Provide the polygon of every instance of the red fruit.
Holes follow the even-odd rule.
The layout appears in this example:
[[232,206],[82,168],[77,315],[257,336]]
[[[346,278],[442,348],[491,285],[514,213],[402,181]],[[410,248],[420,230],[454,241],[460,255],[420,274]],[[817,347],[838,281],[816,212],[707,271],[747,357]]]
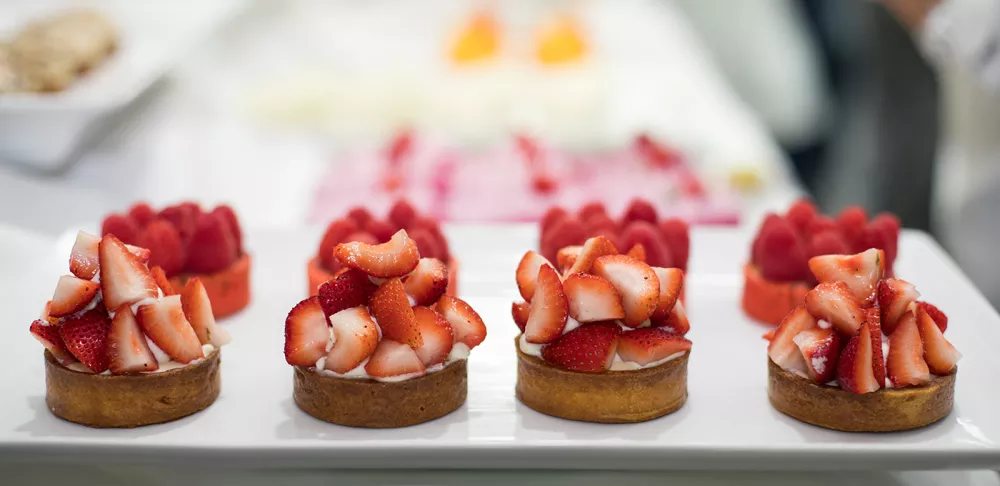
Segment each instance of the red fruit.
[[660,291],[657,306],[651,317],[653,319],[664,319],[668,317],[679,297],[683,287],[684,281],[684,272],[677,268],[669,268],[651,267],[658,278]]
[[855,335],[864,322],[865,314],[860,303],[844,282],[823,282],[805,295],[805,304],[810,314],[816,318],[829,322],[840,332],[846,336],[851,336]]
[[341,266],[334,256],[334,250],[337,244],[348,240],[346,238],[357,231],[358,227],[351,219],[345,220],[337,220],[330,223],[323,236],[318,251],[318,255],[324,268],[331,272],[335,271]]
[[870,249],[865,252],[853,255],[829,255],[814,257],[809,260],[809,267],[815,277],[821,282],[833,282],[838,281],[845,282],[855,296],[862,305],[868,305],[875,301],[878,281],[883,277],[885,260],[883,250]]
[[464,301],[448,295],[443,295],[437,304],[437,311],[448,321],[455,336],[455,341],[463,343],[471,349],[482,343],[487,334],[485,323],[475,310]]
[[625,312],[618,294],[609,282],[599,277],[582,273],[570,274],[563,283],[563,288],[568,301],[569,316],[582,323],[619,319],[624,318]]
[[882,351],[882,331],[880,323],[880,311],[878,306],[865,309],[866,318],[864,326],[868,328],[872,343],[872,359],[873,373],[879,386],[884,386],[886,373],[884,357]]
[[826,384],[835,378],[841,347],[841,339],[840,334],[831,329],[822,329],[818,327],[804,330],[791,338],[802,355],[808,376],[817,384]]
[[872,224],[882,229],[885,235],[886,248],[884,248],[888,262],[887,267],[891,268],[892,262],[894,262],[898,253],[898,240],[902,225],[898,217],[890,213],[880,213],[872,220]]
[[598,373],[608,369],[613,361],[621,332],[620,327],[613,323],[594,323],[584,325],[556,338],[552,343],[542,349],[542,357],[545,361],[558,367],[574,371]]
[[167,275],[175,275],[183,269],[185,261],[185,250],[179,235],[174,226],[165,220],[158,219],[151,222],[142,230],[137,239],[137,244],[141,247],[149,249],[151,253],[150,258],[150,266],[160,266]]
[[[829,232],[831,231],[838,234],[843,242],[847,244],[846,240],[843,240],[843,235],[839,226],[835,220],[827,216],[818,213],[806,227],[804,237],[811,238],[821,233]],[[848,250],[844,253],[850,253],[850,245],[848,244]]]
[[100,287],[99,283],[81,279],[70,275],[65,275],[60,278],[49,306],[49,315],[52,317],[61,317],[78,312],[88,305],[94,298]]
[[[347,235],[341,242],[359,242],[371,245],[375,245],[380,242],[372,234],[365,231],[356,231]],[[337,264],[339,267],[339,262]]]
[[775,335],[777,328],[772,328],[772,329],[768,331],[762,335],[762,338],[769,342],[772,341]]
[[425,373],[425,367],[416,352],[410,346],[386,339],[382,339],[365,367],[367,373],[374,377],[384,378],[403,375],[420,374]]
[[766,221],[759,234],[755,249],[754,260],[759,268],[763,277],[768,280],[780,282],[806,281],[808,277],[808,267],[805,246],[792,226],[787,220],[780,218],[773,218]]
[[618,251],[614,244],[606,236],[596,236],[586,240],[577,258],[568,271],[568,274],[581,273],[589,273],[593,264],[596,259],[607,255],[617,255]]
[[584,205],[578,210],[577,214],[580,220],[587,221],[597,215],[602,215],[607,218],[607,213],[604,204],[598,201],[594,201]]
[[598,258],[595,262],[593,268],[593,274],[608,280],[622,298],[622,303],[625,310],[624,324],[629,327],[637,327],[649,318],[655,310],[659,302],[660,290],[659,281],[654,271],[649,265],[624,255],[611,255]]
[[160,211],[158,217],[169,221],[176,229],[185,247],[188,245],[196,230],[198,219],[201,213],[200,209],[196,204],[190,203],[183,203],[166,207]]
[[335,342],[326,357],[324,364],[324,369],[342,374],[352,370],[357,367],[374,353],[379,341],[379,334],[378,327],[365,307],[355,307],[338,312],[329,318]]
[[215,273],[228,267],[238,259],[239,251],[235,238],[229,229],[229,224],[223,216],[217,213],[203,213],[197,219],[194,232],[189,243],[185,269],[194,273]]
[[915,301],[920,295],[914,285],[902,280],[890,278],[878,281],[877,292],[878,296],[877,300],[881,313],[881,320],[882,328],[887,335],[891,335],[896,328],[899,320],[908,309],[911,303]]
[[210,344],[217,348],[229,343],[231,338],[228,332],[223,328],[217,325],[213,314],[210,300],[204,285],[199,277],[194,277],[188,280],[181,292],[180,298],[184,315],[197,336],[201,344]]
[[423,345],[414,350],[425,366],[432,366],[444,362],[456,341],[450,323],[441,315],[428,307],[418,306],[413,308],[423,341]]
[[108,367],[114,375],[155,371],[160,367],[129,305],[122,305],[112,319],[107,338]]
[[144,227],[151,222],[157,217],[157,213],[145,202],[140,202],[135,204],[129,209],[128,214],[137,225],[140,228]]
[[388,214],[388,218],[397,228],[410,230],[411,225],[418,216],[417,212],[409,202],[405,200],[398,200],[391,208]]
[[636,259],[643,262],[647,262],[647,255],[644,247],[641,243],[637,243],[631,247],[626,254],[628,256]]
[[918,301],[916,305],[930,316],[939,328],[942,333],[946,331],[948,323],[948,317],[937,307],[927,302]]
[[906,312],[899,320],[895,329],[889,337],[889,350],[886,363],[886,368],[888,377],[894,387],[915,386],[920,386],[929,382],[931,378],[929,368],[923,357],[924,351],[915,316],[912,312]]
[[424,258],[441,259],[445,252],[440,248],[438,240],[435,236],[426,229],[420,228],[416,228],[409,232],[409,235],[413,240],[417,246],[419,255]]
[[590,219],[583,220],[588,237],[604,236],[617,244],[619,228],[617,224],[609,217],[606,214],[601,213],[590,216]]
[[98,249],[101,238],[97,236],[80,231],[77,236],[71,252],[69,263],[69,267],[72,274],[82,279],[87,280],[92,279],[99,269],[99,260]]
[[286,319],[285,326],[285,337],[284,354],[289,365],[313,367],[319,359],[327,354],[326,347],[330,339],[329,322],[320,304],[317,296],[312,296],[300,302],[292,308]]
[[327,318],[345,309],[367,305],[376,288],[367,275],[360,271],[353,269],[348,270],[330,279],[319,287],[317,296],[320,305]]
[[626,209],[623,216],[622,227],[630,223],[636,221],[644,221],[654,225],[657,224],[659,218],[656,209],[648,201],[636,198],[632,200]]
[[522,258],[518,265],[516,272],[516,281],[520,294],[525,300],[530,302],[534,294],[537,283],[538,272],[540,267],[545,266],[552,267],[551,263],[543,256],[533,251],[528,250]]
[[545,211],[547,212],[542,217],[540,223],[540,234],[543,240],[547,233],[553,226],[554,224],[568,216],[567,211],[560,207],[554,206]]
[[388,242],[399,229],[389,222],[375,219],[370,219],[363,228],[366,231],[374,236],[381,243]]
[[660,328],[666,331],[682,336],[686,335],[690,329],[690,323],[683,304],[681,301],[677,301],[667,316],[663,319],[652,318],[651,327]]
[[623,248],[630,248],[637,244],[642,244],[646,252],[646,261],[649,265],[667,268],[674,267],[674,258],[670,248],[663,237],[658,227],[651,223],[639,220],[628,224],[622,233],[620,240]]
[[108,369],[107,340],[111,324],[109,317],[103,309],[97,308],[78,315],[70,316],[64,319],[58,328],[59,336],[68,351],[78,360],[94,373],[102,373]]
[[583,247],[581,246],[568,246],[559,250],[556,257],[559,270],[564,273],[571,268],[578,258]]
[[802,352],[794,341],[795,336],[804,331],[817,327],[817,321],[803,306],[799,306],[786,316],[775,332],[768,346],[768,355],[772,362],[784,370],[792,372],[808,372],[808,367],[805,362]]
[[165,296],[173,295],[177,294],[162,268],[157,266],[150,268],[150,273],[157,285]]
[[380,327],[385,338],[405,343],[414,348],[418,348],[423,345],[422,337],[416,322],[416,318],[411,307],[403,285],[399,278],[391,278],[381,284],[371,297],[369,307]]
[[530,304],[526,302],[512,302],[512,316],[515,323],[520,330],[524,332],[526,324],[530,315]]
[[536,344],[550,343],[561,335],[568,318],[568,303],[561,280],[552,267],[548,265],[542,265],[539,269],[537,276],[537,285],[531,302],[529,318],[525,326],[525,338],[528,342]]
[[405,230],[399,230],[388,242],[378,245],[371,245],[359,242],[342,243],[337,246],[334,253],[338,260],[346,266],[360,270],[371,276],[385,278],[402,276],[412,272],[419,262],[420,257],[416,244],[407,234]]
[[924,352],[923,356],[931,373],[938,375],[947,375],[955,368],[961,355],[956,349],[945,337],[929,313],[922,308],[918,307],[916,317],[916,322],[923,345]]
[[59,326],[51,324],[41,319],[33,321],[29,329],[32,335],[61,363],[65,365],[76,360],[66,347],[59,334]]
[[236,242],[236,247],[239,254],[242,254],[242,230],[238,219],[233,209],[228,205],[223,204],[216,207],[212,212],[219,215],[228,222],[228,226]]
[[863,232],[854,245],[855,251],[859,252],[874,248],[885,251],[889,245],[888,238],[888,231],[880,224],[873,222],[868,223],[865,227]]
[[176,295],[163,298],[153,303],[139,306],[136,315],[139,325],[147,336],[162,350],[173,359],[181,363],[189,363],[196,359],[204,357],[201,343],[192,326],[185,316],[180,295]]
[[673,266],[682,270],[687,271],[690,252],[690,232],[688,223],[682,219],[672,218],[662,221],[659,225],[660,232],[672,255],[672,262]]
[[437,301],[446,290],[448,283],[448,268],[442,261],[432,258],[421,258],[416,268],[405,278],[404,285],[407,294],[412,297],[417,305],[430,305]]
[[665,359],[678,353],[686,353],[691,349],[692,343],[683,337],[658,328],[643,328],[623,332],[619,339],[617,352],[623,361],[632,362],[644,365]]
[[836,218],[836,222],[846,242],[852,249],[852,251],[859,252],[868,248],[856,248],[859,240],[864,232],[867,221],[867,214],[865,210],[858,206],[849,206],[842,211]]
[[366,209],[362,207],[355,207],[349,210],[346,217],[354,223],[357,228],[365,228],[367,225],[373,218],[370,212]]
[[567,246],[581,245],[587,240],[587,232],[582,223],[574,217],[567,216],[554,223],[549,231],[543,234],[540,247],[542,255],[550,261],[555,260],[558,250]]
[[849,254],[850,250],[838,231],[828,230],[813,235],[809,240],[807,255],[811,258],[813,257],[827,255],[842,255]]
[[114,235],[120,240],[125,243],[132,244],[136,244],[138,235],[140,230],[137,224],[132,218],[127,215],[116,214],[112,214],[103,219],[101,232],[102,236],[110,234]]
[[809,200],[805,198],[801,198],[791,205],[784,218],[788,220],[800,235],[806,234],[808,226],[816,215],[817,211],[816,206]]
[[109,234],[103,237],[99,245],[100,283],[102,291],[102,299],[107,310],[114,310],[124,304],[130,305],[145,299],[155,299],[160,295],[155,281],[145,266],[136,256],[129,252],[125,245],[113,235]]
[[857,334],[853,335],[848,342],[840,358],[837,368],[837,381],[841,388],[851,393],[862,394],[876,391],[883,386],[876,378],[873,366],[873,354],[881,355],[881,349],[876,350],[872,349],[872,339],[869,326],[862,326]]

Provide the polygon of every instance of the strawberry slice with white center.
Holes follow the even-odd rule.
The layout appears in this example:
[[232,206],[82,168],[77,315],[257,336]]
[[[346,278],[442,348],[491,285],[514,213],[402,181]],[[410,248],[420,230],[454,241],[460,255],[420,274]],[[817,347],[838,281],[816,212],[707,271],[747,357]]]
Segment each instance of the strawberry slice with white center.
[[552,268],[551,263],[542,255],[534,251],[528,251],[522,258],[518,265],[516,272],[516,282],[521,296],[527,301],[531,301],[535,292],[539,270],[543,265]]
[[651,267],[657,276],[660,287],[660,291],[657,306],[651,317],[653,319],[666,319],[670,314],[681,293],[684,282],[684,272],[678,268],[669,268]]
[[560,249],[557,253],[556,261],[560,272],[564,273],[572,267],[578,258],[583,247],[578,245],[572,245]]
[[210,344],[217,348],[229,343],[231,338],[228,332],[216,323],[208,294],[199,277],[193,277],[188,280],[180,295],[183,311],[185,316],[198,337],[201,344]]
[[382,244],[374,245],[356,241],[338,244],[334,251],[335,257],[343,264],[349,267],[357,269],[371,276],[382,278],[400,277],[412,272],[419,262],[420,257],[417,245],[408,235],[405,230],[400,230],[392,236],[390,240]]
[[531,300],[529,316],[524,332],[526,341],[535,344],[542,344],[552,342],[561,336],[568,319],[568,301],[559,277],[551,266],[544,265],[539,268],[537,279],[537,285],[533,299]]
[[175,361],[186,364],[203,357],[202,345],[197,335],[184,314],[182,303],[179,295],[165,297],[153,303],[139,306],[136,315],[139,325],[143,331],[153,342],[158,347]]
[[913,285],[903,280],[891,279],[879,280],[877,289],[878,297],[878,304],[881,311],[881,324],[884,331],[887,335],[891,335],[894,331],[900,318],[909,308],[910,304],[918,299],[920,294]]
[[820,283],[839,281],[845,282],[860,303],[865,306],[875,301],[877,284],[884,274],[885,256],[882,250],[873,248],[854,255],[826,255],[813,257],[809,261],[809,268]]
[[159,295],[159,289],[154,279],[144,264],[134,255],[128,251],[124,244],[113,235],[109,234],[102,239],[99,248],[100,276],[103,302],[108,311],[114,310],[125,304],[130,305],[146,299],[156,299]]
[[65,365],[77,361],[66,347],[59,334],[59,326],[53,325],[42,319],[33,321],[30,327],[30,332],[59,362]]
[[912,386],[920,386],[929,382],[931,378],[928,366],[924,359],[924,349],[914,313],[908,311],[901,316],[893,332],[889,337],[889,350],[886,363],[887,375],[893,386],[897,387]]
[[377,287],[366,274],[358,270],[345,267],[339,270],[343,271],[322,284],[318,290],[318,299],[320,304],[327,316],[331,316],[345,309],[361,306],[366,306]]
[[84,308],[92,301],[100,287],[99,283],[81,279],[70,275],[63,275],[59,280],[49,307],[49,315],[53,317],[61,317],[78,312]]
[[886,374],[885,367],[885,357],[883,353],[882,338],[883,334],[880,322],[880,310],[877,306],[865,309],[865,322],[864,326],[868,328],[872,343],[872,359],[873,373],[880,386],[884,386]]
[[59,327],[59,335],[63,343],[72,355],[94,373],[102,373],[108,369],[107,340],[111,322],[106,312],[102,309],[97,308],[83,313],[65,318]]
[[423,345],[414,350],[425,366],[432,366],[444,362],[451,351],[456,340],[451,326],[446,318],[428,307],[418,306],[413,308],[423,339]]
[[512,317],[517,327],[523,332],[524,332],[526,324],[530,315],[530,304],[526,302],[512,302]]
[[599,235],[586,240],[577,259],[567,272],[567,274],[582,273],[590,273],[595,261],[599,258],[608,255],[617,255],[618,251],[613,242],[605,236]]
[[651,318],[651,327],[660,328],[666,331],[682,336],[686,335],[690,328],[690,323],[686,313],[685,308],[682,302],[678,300],[673,307],[668,315],[664,319],[659,319],[655,317]]
[[602,278],[584,273],[575,273],[569,275],[563,283],[564,292],[568,300],[570,317],[582,323],[619,319],[624,318],[625,312],[618,293],[610,283]]
[[883,386],[876,378],[873,368],[873,353],[881,354],[882,350],[872,350],[872,339],[869,326],[861,326],[859,331],[851,337],[841,355],[837,368],[837,380],[841,388],[852,393],[861,394],[877,391]]
[[592,323],[586,324],[563,335],[542,349],[542,358],[547,362],[561,368],[575,371],[597,373],[604,371],[609,368],[614,359],[622,329],[616,323]]
[[817,327],[817,321],[803,306],[799,306],[787,315],[776,330],[768,346],[768,355],[772,362],[784,370],[791,372],[808,373],[808,367],[798,346],[794,341],[795,337],[802,332]]
[[864,321],[865,315],[860,303],[846,283],[839,281],[822,283],[806,294],[805,299],[806,308],[815,317],[829,322],[840,332],[846,336],[853,336],[862,325]]
[[836,375],[837,365],[841,349],[841,336],[832,329],[824,329],[816,327],[804,330],[793,337],[793,341],[803,356],[808,375],[815,383],[824,384],[834,379]]
[[342,310],[329,318],[334,337],[334,343],[326,357],[324,368],[340,374],[346,373],[358,366],[373,354],[378,344],[379,338],[379,329],[366,308],[361,306]]
[[931,373],[938,375],[947,375],[953,371],[961,355],[951,343],[946,339],[930,314],[922,308],[918,307],[916,319],[923,346],[924,353],[923,357]]
[[659,328],[642,328],[623,332],[619,338],[617,350],[618,355],[622,360],[636,363],[644,366],[667,358],[676,354],[690,351],[692,342],[679,335],[671,333]]
[[660,292],[659,281],[653,269],[647,264],[625,255],[607,255],[599,258],[595,261],[592,270],[594,274],[610,282],[621,297],[625,312],[624,324],[629,327],[635,328],[651,317],[659,302]]
[[122,305],[117,311],[112,320],[107,343],[107,348],[109,368],[114,375],[156,371],[159,367],[158,361],[152,352],[132,310],[129,305]]
[[[80,231],[78,234],[71,252],[69,263],[71,273],[79,278],[86,280],[90,280],[96,275],[99,270],[99,246],[102,238],[95,235]],[[140,262],[144,264],[148,263],[150,256],[149,250],[142,248],[126,244],[124,245],[127,250],[138,258]]]
[[425,367],[415,351],[408,345],[383,338],[379,343],[375,351],[366,365],[366,372],[373,377],[386,378],[404,375],[419,375],[425,373]]
[[414,299],[416,305],[429,305],[434,303],[445,293],[448,283],[448,268],[442,261],[434,258],[421,258],[416,267],[405,279],[404,286],[406,293]]
[[468,304],[462,300],[445,294],[437,303],[437,310],[447,321],[450,325],[456,342],[461,342],[471,349],[481,344],[486,337],[487,330],[484,322],[477,312]]
[[330,325],[324,312],[316,296],[312,296],[300,302],[290,310],[285,322],[285,336],[284,355],[289,365],[310,367],[314,366],[319,359],[327,354],[326,347],[330,339]]
[[937,307],[927,302],[918,301],[915,305],[926,312],[927,312],[937,325],[942,333],[946,331],[948,324],[948,317]]
[[416,322],[416,318],[410,304],[403,285],[399,278],[392,278],[382,283],[374,293],[369,304],[370,310],[380,327],[384,336],[388,339],[407,344],[415,349],[420,347],[423,343],[421,334]]

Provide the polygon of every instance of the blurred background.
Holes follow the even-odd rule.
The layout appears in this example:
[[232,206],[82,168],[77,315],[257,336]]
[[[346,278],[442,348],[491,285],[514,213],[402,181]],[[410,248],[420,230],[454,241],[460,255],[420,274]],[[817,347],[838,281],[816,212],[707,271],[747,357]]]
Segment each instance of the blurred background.
[[[234,204],[248,228],[289,228],[325,223],[356,204],[382,211],[402,196],[444,222],[534,221],[552,204],[573,208],[596,199],[619,211],[635,196],[651,199],[661,213],[681,216],[696,224],[756,227],[765,211],[784,211],[797,196],[808,195],[828,214],[850,205],[898,214],[905,227],[933,232],[994,303],[1000,302],[1000,267],[990,251],[1000,232],[996,141],[1000,119],[995,86],[999,2],[988,0],[482,0],[184,1],[161,2],[41,0],[0,3],[0,223],[49,236],[145,199],[155,206],[190,199]],[[84,7],[100,17],[59,18]]]

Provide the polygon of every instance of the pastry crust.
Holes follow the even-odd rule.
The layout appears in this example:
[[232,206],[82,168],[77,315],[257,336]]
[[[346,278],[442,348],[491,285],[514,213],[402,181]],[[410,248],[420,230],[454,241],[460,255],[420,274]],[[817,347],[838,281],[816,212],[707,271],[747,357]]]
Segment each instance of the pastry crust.
[[759,321],[777,326],[781,323],[785,316],[798,306],[803,304],[805,296],[811,289],[805,282],[773,282],[765,279],[754,265],[747,263],[744,268],[745,282],[742,295],[741,304],[744,311],[750,317]]
[[[321,263],[319,257],[314,257],[308,261],[307,266],[308,289],[309,295],[316,295],[320,286],[334,276],[324,268]],[[449,279],[446,294],[452,296],[457,296],[458,289],[457,285],[458,273],[458,261],[453,257],[447,262],[448,274]]]
[[57,362],[50,352],[45,351],[46,388],[46,403],[54,415],[66,420],[95,428],[130,428],[173,421],[200,411],[213,404],[220,392],[221,382],[219,371],[220,351],[216,350],[199,363],[164,372],[133,375],[103,375],[78,372],[65,367]]
[[687,366],[690,353],[656,367],[627,371],[607,371],[600,373],[585,373],[566,370],[552,366],[540,359],[523,353],[515,340],[518,357],[518,374],[516,388],[516,396],[522,403],[541,413],[571,420],[606,423],[635,423],[651,420],[671,413],[683,407],[687,397]]
[[294,400],[300,409],[318,419],[340,425],[369,428],[393,428],[411,426],[444,416],[459,408],[466,401],[467,391],[466,359],[452,363],[439,371],[416,378],[398,382],[381,382],[369,379],[346,379],[323,375],[312,369],[298,366],[294,368]]
[[807,423],[834,430],[853,432],[885,432],[909,430],[926,426],[945,418],[953,409],[954,387],[957,368],[947,375],[935,377],[927,386],[881,389],[875,392],[864,394],[854,394],[835,387],[815,384],[811,380],[784,370],[768,359],[768,394],[771,404],[780,412]]
[[218,320],[232,315],[246,307],[249,303],[251,298],[250,285],[250,276],[251,258],[245,252],[240,258],[224,270],[211,274],[184,274],[176,276],[170,279],[171,286],[179,292],[190,278],[199,277],[204,285],[212,305],[213,314]]

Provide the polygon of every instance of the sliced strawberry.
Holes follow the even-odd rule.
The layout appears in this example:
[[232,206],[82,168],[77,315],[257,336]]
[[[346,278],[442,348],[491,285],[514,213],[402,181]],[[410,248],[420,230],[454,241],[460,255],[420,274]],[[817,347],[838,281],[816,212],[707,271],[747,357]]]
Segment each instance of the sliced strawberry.
[[173,359],[181,363],[189,363],[196,359],[204,357],[201,343],[191,324],[185,316],[180,295],[176,295],[163,298],[153,303],[139,306],[136,315],[140,326],[145,334],[162,350]]
[[754,256],[755,261],[765,279],[780,282],[790,282],[808,280],[808,269],[805,246],[791,224],[783,218],[771,218],[765,222],[758,235]]
[[551,262],[538,253],[530,250],[521,258],[516,271],[516,282],[521,296],[527,301],[531,301],[535,291],[540,267],[545,266],[552,267]]
[[885,250],[888,263],[886,268],[891,268],[892,264],[896,259],[898,252],[898,240],[902,225],[898,217],[890,213],[881,213],[872,219],[872,224],[882,230],[885,234],[885,239],[886,245]]
[[354,307],[337,312],[329,317],[334,337],[333,346],[326,355],[324,369],[343,374],[357,367],[373,354],[379,342],[379,332],[378,327],[365,307]]
[[118,375],[135,373],[156,371],[159,367],[158,361],[151,350],[134,314],[129,305],[122,305],[116,312],[112,320],[107,339],[108,366],[112,374]]
[[924,350],[917,324],[916,318],[912,312],[907,311],[900,318],[894,330],[889,337],[889,350],[886,363],[886,368],[888,377],[894,387],[915,386],[920,386],[929,382],[931,378],[928,366],[924,359]]
[[690,252],[690,232],[688,222],[677,218],[663,220],[659,225],[660,233],[667,244],[672,255],[672,262],[674,267],[687,271]]
[[776,332],[777,328],[773,328],[763,334],[762,337],[765,340],[769,342],[773,340]]
[[422,258],[428,258],[441,259],[444,253],[440,246],[437,238],[425,228],[414,228],[408,231],[408,233],[415,243],[419,253]]
[[59,333],[60,329],[59,325],[53,325],[43,319],[33,321],[29,329],[32,335],[63,365],[76,361],[75,358],[66,347],[62,340]]
[[58,329],[60,338],[68,351],[78,360],[94,373],[102,373],[108,369],[107,342],[108,334],[111,324],[109,317],[103,309],[96,308],[81,314],[70,316],[64,319]]
[[132,218],[127,215],[117,214],[111,214],[105,218],[102,224],[101,232],[102,236],[113,234],[120,240],[125,243],[132,244],[136,244],[139,232],[139,228],[137,224]]
[[186,257],[184,247],[177,231],[167,220],[158,219],[149,223],[139,234],[137,241],[139,246],[150,250],[150,266],[160,266],[167,275],[175,275],[183,269]]
[[410,203],[404,199],[403,199],[396,202],[391,208],[388,214],[388,218],[398,229],[410,229],[411,225],[418,216],[418,213]]
[[593,201],[584,205],[578,210],[577,214],[581,221],[588,221],[592,216],[599,215],[607,216],[607,212],[604,204],[598,201]]
[[883,386],[876,378],[873,368],[873,354],[878,353],[881,357],[881,349],[877,350],[872,349],[872,339],[869,326],[862,326],[858,332],[851,337],[841,355],[837,368],[837,381],[841,388],[851,393],[862,394],[877,391]]
[[345,309],[367,305],[376,288],[367,275],[358,270],[348,269],[343,273],[339,274],[321,285],[318,290],[318,300],[327,317],[331,316]]
[[647,254],[644,247],[642,243],[636,243],[629,249],[626,255],[636,259],[643,262],[647,262]]
[[166,207],[161,210],[158,217],[169,221],[176,229],[186,248],[195,232],[199,216],[201,211],[197,204],[191,203],[182,203],[175,205]]
[[526,302],[512,302],[512,318],[519,329],[524,332],[526,324],[530,315],[530,304]]
[[52,299],[49,305],[49,315],[53,317],[62,317],[79,311],[86,307],[95,297],[100,287],[100,283],[85,280],[69,275],[65,275],[60,277]]
[[389,222],[375,219],[372,219],[362,228],[367,232],[373,235],[381,243],[388,242],[399,229]]
[[862,305],[868,305],[875,301],[877,284],[883,275],[885,260],[883,250],[871,249],[854,255],[829,255],[814,257],[809,260],[809,267],[819,282],[829,282],[840,281],[845,282]]
[[846,283],[839,281],[822,283],[806,294],[805,299],[806,308],[815,318],[824,320],[831,323],[837,330],[846,336],[851,336],[855,335],[864,322],[865,314],[859,302]]
[[159,295],[158,287],[152,276],[144,265],[136,256],[129,252],[125,245],[114,236],[109,234],[103,237],[99,246],[100,282],[104,304],[109,311],[116,309],[125,303],[130,305],[145,299],[156,299]]
[[325,231],[320,243],[317,254],[323,267],[329,271],[333,272],[340,268],[340,264],[334,256],[334,250],[337,244],[346,241],[346,237],[357,231],[359,227],[350,219],[344,220],[336,220],[330,223]]
[[212,212],[213,213],[217,214],[227,221],[229,229],[232,234],[235,241],[238,254],[242,254],[242,230],[237,216],[236,215],[234,210],[229,205],[223,204],[214,208]]
[[686,313],[685,308],[682,302],[678,300],[672,308],[670,312],[665,318],[661,319],[652,318],[651,327],[660,328],[666,331],[682,336],[686,335],[690,328],[690,323]]
[[444,316],[427,307],[419,306],[413,308],[423,340],[423,345],[414,350],[425,366],[432,366],[444,362],[451,351],[456,340],[451,326]]
[[636,221],[628,224],[623,231],[620,241],[624,248],[630,248],[640,243],[646,251],[646,261],[649,265],[667,268],[675,266],[672,252],[662,235],[659,228],[652,223],[644,221]]
[[71,254],[69,262],[69,267],[72,274],[82,279],[89,280],[93,278],[97,273],[99,269],[99,262],[98,249],[101,238],[95,235],[80,231],[77,235]]
[[230,342],[231,338],[228,332],[223,328],[217,325],[213,314],[210,300],[204,285],[199,277],[193,277],[187,281],[180,295],[184,315],[197,335],[201,344],[210,344],[217,348]]
[[385,378],[403,375],[418,374],[425,373],[425,367],[416,352],[409,346],[387,339],[383,339],[379,343],[375,351],[366,365],[366,372],[373,377]]
[[625,312],[618,294],[612,285],[605,279],[591,275],[580,273],[570,274],[563,283],[563,289],[568,300],[569,316],[583,323],[625,318]]
[[919,301],[915,304],[930,316],[939,328],[942,333],[946,331],[948,323],[948,318],[939,308],[927,302]]
[[157,213],[145,202],[140,202],[135,204],[129,209],[128,214],[137,225],[139,228],[143,228],[151,222],[157,217]]
[[624,324],[629,327],[637,327],[649,318],[655,310],[659,302],[660,290],[659,281],[654,271],[649,265],[624,255],[610,255],[598,258],[593,265],[593,273],[611,283],[621,297],[625,312]]
[[662,360],[675,354],[688,352],[692,345],[691,341],[679,335],[671,333],[659,328],[642,328],[623,332],[619,339],[617,352],[623,361],[633,362],[641,365],[645,365]]
[[881,322],[882,328],[887,335],[891,335],[894,331],[900,318],[909,308],[910,304],[918,299],[920,294],[913,285],[903,280],[889,278],[878,282],[877,292],[878,296],[877,300],[881,313]]
[[162,268],[157,266],[150,268],[150,273],[160,290],[165,296],[174,295],[177,293],[173,288],[173,287]]
[[354,207],[347,212],[346,218],[352,220],[356,227],[361,228],[366,227],[367,223],[373,219],[371,213],[366,209],[362,207]]
[[581,246],[569,246],[563,248],[558,251],[556,259],[559,271],[564,273],[571,268],[578,258],[583,247]]
[[858,244],[864,232],[868,217],[867,212],[862,208],[858,206],[849,206],[842,211],[836,218],[836,222],[846,242],[854,252],[858,252],[866,250],[868,248],[858,248]]
[[553,206],[545,212],[540,221],[540,235],[544,236],[553,226],[557,222],[567,217],[568,215],[567,211],[561,207]]
[[567,216],[552,224],[551,228],[543,234],[540,246],[541,254],[550,261],[556,260],[558,250],[567,246],[581,245],[586,241],[588,234],[582,223],[576,218],[571,216]]
[[817,211],[816,206],[809,200],[805,198],[801,198],[794,202],[788,210],[785,217],[792,225],[800,235],[804,235],[807,231],[808,226],[816,215]]
[[326,355],[326,347],[330,339],[330,325],[317,296],[312,296],[300,302],[292,308],[286,319],[285,326],[285,337],[284,354],[289,365],[312,367],[322,357]]
[[632,200],[627,207],[623,216],[622,227],[634,221],[644,221],[655,225],[658,221],[658,215],[656,210],[649,201],[637,198]]
[[568,319],[568,301],[561,280],[552,267],[547,265],[542,265],[538,272],[535,294],[531,301],[529,318],[525,326],[525,338],[528,342],[536,344],[550,343],[561,335]]
[[614,244],[606,236],[596,236],[586,240],[576,260],[568,271],[568,274],[583,273],[589,273],[594,262],[597,258],[608,255],[617,255],[618,251]]
[[840,334],[831,329],[824,329],[816,327],[804,330],[793,337],[792,340],[802,354],[808,375],[815,383],[824,384],[834,379],[836,375],[837,365],[841,350],[841,339]]
[[806,241],[809,241],[807,254],[810,258],[825,255],[840,255],[849,254],[850,250],[843,238],[838,231],[828,230],[814,235]]
[[337,246],[334,253],[339,261],[346,266],[360,270],[371,276],[382,278],[399,277],[412,272],[419,262],[420,257],[416,244],[407,234],[405,230],[399,230],[388,242],[377,245],[371,245],[359,242],[342,243]]
[[945,337],[929,313],[922,308],[918,307],[916,320],[920,336],[923,344],[924,358],[931,373],[938,375],[947,375],[954,369],[961,355],[956,349]]
[[416,268],[405,279],[404,284],[405,292],[414,299],[416,305],[430,305],[437,301],[444,293],[448,284],[448,269],[442,261],[432,258],[421,258]]
[[561,336],[542,349],[542,358],[547,362],[559,367],[570,370],[583,372],[598,373],[607,370],[613,361],[618,344],[621,331],[620,327],[614,323],[593,323],[581,326]]
[[668,317],[671,312],[681,293],[684,282],[684,272],[677,268],[668,268],[652,267],[658,279],[660,291],[657,306],[651,317],[653,319],[664,319]]
[[885,358],[883,354],[882,338],[883,334],[880,323],[880,310],[877,305],[869,308],[865,309],[865,322],[864,326],[868,328],[869,334],[871,338],[873,375],[880,386],[884,386],[886,373],[885,366]]
[[423,345],[421,334],[416,322],[416,318],[411,307],[402,282],[396,277],[383,282],[375,291],[370,300],[369,305],[371,311],[386,338],[405,343],[416,349]]
[[239,250],[235,237],[229,229],[229,222],[219,213],[204,213],[197,217],[194,233],[189,241],[186,261],[184,268],[188,271],[195,273],[214,273],[229,267],[239,257]]
[[786,316],[775,332],[768,346],[768,355],[771,360],[782,369],[793,372],[807,372],[808,368],[801,351],[794,341],[795,336],[804,331],[817,327],[817,321],[803,306],[799,306]]
[[445,294],[437,303],[437,312],[444,316],[450,325],[455,337],[455,341],[463,343],[471,349],[481,344],[486,337],[487,331],[484,321],[472,307],[463,300]]

